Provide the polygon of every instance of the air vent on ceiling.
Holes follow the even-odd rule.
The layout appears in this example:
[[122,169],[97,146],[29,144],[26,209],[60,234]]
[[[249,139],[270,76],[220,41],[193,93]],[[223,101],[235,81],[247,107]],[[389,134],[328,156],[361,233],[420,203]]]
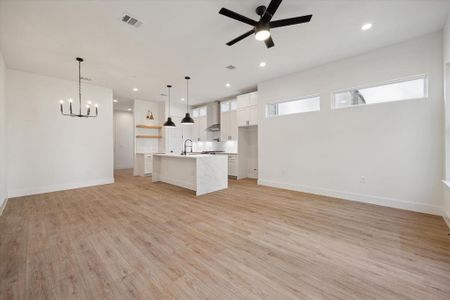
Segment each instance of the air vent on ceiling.
[[236,69],[236,66],[229,64],[231,65],[226,66],[227,69],[232,70]]
[[136,28],[140,27],[143,23],[134,17],[126,13],[122,16],[121,20],[129,25],[136,27]]

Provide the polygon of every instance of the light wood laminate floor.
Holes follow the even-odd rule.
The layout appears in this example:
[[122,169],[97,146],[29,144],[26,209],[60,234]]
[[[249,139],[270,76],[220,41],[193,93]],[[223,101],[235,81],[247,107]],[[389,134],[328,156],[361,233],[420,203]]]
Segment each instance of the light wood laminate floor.
[[0,219],[0,299],[287,299],[450,299],[450,241],[447,228],[442,218],[434,216],[259,186],[253,180],[231,181],[229,189],[196,198],[191,191],[161,183],[152,184],[150,178],[134,177],[127,171],[117,172],[116,184],[11,199]]

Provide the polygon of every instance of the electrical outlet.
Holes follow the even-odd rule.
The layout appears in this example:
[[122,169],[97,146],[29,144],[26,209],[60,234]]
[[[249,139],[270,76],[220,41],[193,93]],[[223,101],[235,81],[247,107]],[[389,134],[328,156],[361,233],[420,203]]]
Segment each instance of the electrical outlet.
[[361,176],[360,178],[360,182],[361,184],[365,184],[366,182],[366,177],[365,176]]

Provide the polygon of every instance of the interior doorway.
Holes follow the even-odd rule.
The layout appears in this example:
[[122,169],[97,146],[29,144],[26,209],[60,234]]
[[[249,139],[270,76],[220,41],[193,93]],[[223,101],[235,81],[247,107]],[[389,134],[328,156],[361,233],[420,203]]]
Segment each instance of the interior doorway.
[[134,162],[134,128],[133,113],[126,111],[114,111],[113,117],[114,121],[114,170],[128,169],[132,169]]

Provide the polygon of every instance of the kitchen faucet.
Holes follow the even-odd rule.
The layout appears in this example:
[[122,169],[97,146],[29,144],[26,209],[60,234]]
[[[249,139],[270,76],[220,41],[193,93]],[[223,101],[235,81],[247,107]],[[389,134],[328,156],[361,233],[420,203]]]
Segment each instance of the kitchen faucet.
[[[191,154],[192,153],[193,147],[192,145],[193,143],[191,139],[186,139],[184,142],[184,152],[183,150],[182,155],[187,155],[187,147],[191,148],[190,149]],[[188,140],[190,143],[190,145],[187,145]]]

